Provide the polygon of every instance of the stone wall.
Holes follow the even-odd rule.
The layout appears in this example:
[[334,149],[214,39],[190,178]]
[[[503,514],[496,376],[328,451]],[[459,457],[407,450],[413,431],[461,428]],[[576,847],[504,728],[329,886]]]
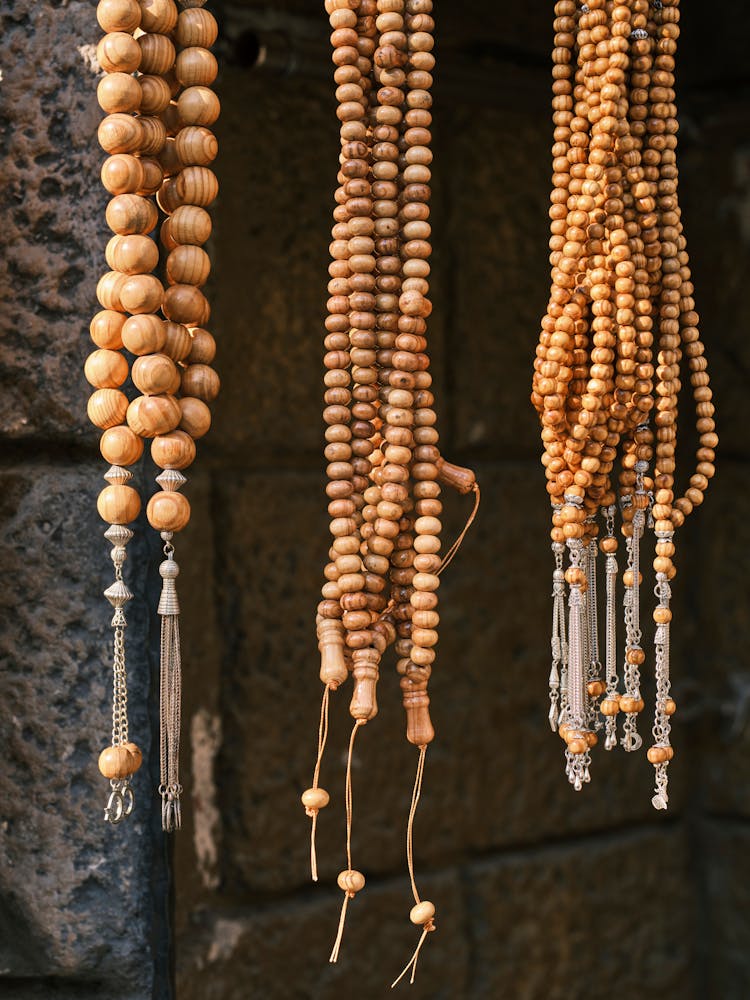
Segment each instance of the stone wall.
[[[298,798],[311,779],[320,696],[313,619],[327,543],[321,440],[321,338],[336,135],[331,86],[323,76],[272,76],[226,60],[221,78],[221,160],[211,286],[223,390],[187,488],[195,515],[179,544],[185,649],[184,763],[186,828],[165,848],[147,775],[138,776],[136,821],[113,831],[101,823],[102,785],[95,758],[107,735],[107,607],[100,594],[111,574],[94,503],[103,470],[85,414],[87,388],[80,372],[105,237],[90,44],[96,40],[92,6],[74,1],[64,6],[15,3],[4,38],[14,66],[3,69],[8,95],[3,113],[2,397],[0,735],[7,750],[0,786],[0,992],[9,996],[167,998],[173,942],[178,1000],[381,998],[414,947],[403,840],[416,755],[404,738],[400,694],[390,660],[384,665],[378,718],[359,735],[354,765],[354,860],[369,882],[350,909],[341,960],[328,965],[341,899],[334,876],[345,863],[343,797],[348,694],[334,695],[323,783],[335,797],[319,822],[320,885],[308,883],[308,824]],[[440,653],[431,688],[437,738],[430,750],[414,838],[419,886],[438,906],[438,930],[427,943],[410,997],[551,1000],[559,997],[740,1000],[750,993],[750,907],[743,865],[750,843],[747,787],[750,738],[738,713],[746,686],[747,443],[741,430],[750,416],[744,286],[750,263],[748,113],[725,86],[742,34],[704,43],[706,25],[685,5],[681,189],[704,331],[717,387],[722,445],[716,487],[679,539],[674,662],[678,703],[670,813],[658,816],[649,805],[652,770],[641,755],[595,755],[592,785],[576,796],[564,780],[560,746],[545,724],[550,562],[536,422],[528,400],[530,362],[545,298],[549,129],[546,90],[549,5],[537,0],[510,17],[504,4],[441,4],[439,50],[447,75],[460,59],[473,63],[482,86],[437,89],[432,350],[442,440],[446,457],[477,468],[484,496],[479,518],[443,581]],[[133,724],[147,752],[153,712],[152,606],[158,556],[142,539],[125,569],[136,593],[129,631]],[[325,23],[311,0],[283,0],[263,15],[303,36],[311,24],[325,54]],[[447,498],[447,536],[460,530],[469,500]],[[740,0],[731,0],[723,25],[749,22]],[[174,871],[173,928],[167,853]]]

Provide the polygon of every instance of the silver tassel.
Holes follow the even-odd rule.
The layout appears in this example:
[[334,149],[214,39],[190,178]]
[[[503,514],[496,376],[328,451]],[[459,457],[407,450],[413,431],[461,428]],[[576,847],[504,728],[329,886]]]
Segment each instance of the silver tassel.
[[561,688],[564,695],[567,670],[567,647],[565,613],[565,583],[563,565],[564,544],[556,542],[551,544],[555,560],[552,591],[553,603],[551,648],[552,660],[549,678],[549,695],[550,701],[549,720],[552,731],[556,733],[565,709],[565,704],[560,704]]
[[173,831],[181,828],[180,796],[182,789],[179,780],[179,759],[181,704],[181,664],[179,622],[179,605],[175,582],[180,570],[174,558],[170,532],[162,532],[162,537],[165,541],[164,551],[166,558],[161,564],[159,570],[163,583],[158,612],[161,617],[160,708],[160,793],[162,797],[162,826],[165,831]]
[[[624,668],[624,681],[625,695],[638,701],[641,697],[640,688],[640,670],[638,664],[629,662],[628,653],[641,650],[640,605],[640,542],[643,534],[646,517],[645,509],[637,507],[632,520],[632,535],[627,539],[628,569],[631,573],[632,585],[625,590],[624,606],[626,658]],[[642,746],[642,740],[637,731],[637,712],[626,712],[621,743],[627,752],[637,751]],[[645,461],[637,461],[636,466],[636,497],[646,497],[642,479],[648,467]]]
[[[666,621],[657,625],[655,635],[656,706],[653,732],[655,747],[671,749],[670,738],[671,727],[670,716],[667,709],[670,693],[670,622]],[[669,760],[655,763],[655,791],[651,804],[658,810],[665,810],[668,806],[668,778],[667,771]],[[655,591],[659,607],[669,611],[671,595],[671,589],[665,573],[658,573]],[[665,532],[657,534],[658,540],[672,541],[672,532]]]
[[[616,603],[616,581],[619,570],[615,553],[607,553],[605,572],[606,594],[606,617],[605,628],[606,632],[605,651],[605,676],[607,687],[606,698],[613,701],[619,698],[618,685],[616,631],[617,614]],[[605,750],[615,749],[617,742],[617,715],[606,715],[605,720]],[[607,538],[614,538],[614,529],[615,507],[610,505],[605,511]]]
[[[571,585],[569,597],[568,662],[567,680],[568,702],[566,724],[572,729],[584,732],[586,724],[586,666],[584,658],[586,624],[584,614],[583,596],[580,585]],[[582,753],[574,753],[566,747],[566,775],[576,791],[580,791],[584,783],[589,781],[590,754],[588,748]],[[571,539],[568,543],[571,567],[580,569],[583,546],[579,539]],[[580,503],[580,499],[576,497],[575,501]]]
[[[599,681],[601,676],[601,667],[599,645],[598,607],[597,592],[597,563],[598,543],[596,537],[592,537],[589,541],[586,551],[586,576],[587,580],[586,601],[586,633],[588,637],[587,650],[587,680],[588,684]],[[602,724],[599,715],[597,705],[598,698],[590,694],[587,710],[587,725],[594,730],[600,729]]]

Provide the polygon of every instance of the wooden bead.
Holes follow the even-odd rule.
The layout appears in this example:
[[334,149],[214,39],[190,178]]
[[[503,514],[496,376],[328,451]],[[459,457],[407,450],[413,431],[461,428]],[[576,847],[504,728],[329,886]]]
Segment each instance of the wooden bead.
[[117,389],[104,388],[96,391],[90,396],[87,406],[88,417],[95,426],[104,429],[120,424],[124,421],[128,407],[128,400],[124,393]]
[[173,178],[179,173],[183,165],[179,158],[177,152],[175,139],[168,137],[165,145],[158,158],[162,171],[163,176]]
[[178,189],[178,174],[174,177],[165,180],[161,188],[157,194],[157,201],[159,206],[164,213],[169,215],[174,212],[184,203]]
[[164,175],[159,160],[151,156],[142,156],[141,161],[144,171],[144,179],[142,187],[137,193],[141,195],[152,195],[158,191],[163,181]]
[[150,354],[137,358],[133,364],[132,371],[132,380],[138,390],[145,395],[159,395],[164,393],[174,395],[180,384],[180,378],[177,368],[171,359],[163,354]]
[[169,38],[161,33],[142,34],[137,40],[141,50],[141,60],[140,69],[143,74],[163,75],[172,68],[175,62],[175,49]]
[[140,160],[130,154],[121,153],[109,157],[102,166],[101,175],[102,184],[111,194],[116,195],[128,193],[135,193],[143,185],[144,172]]
[[218,26],[216,20],[210,12],[200,9],[187,9],[179,13],[176,32],[176,40],[181,49],[197,46],[209,49],[214,43],[218,35]]
[[152,75],[143,75],[138,79],[141,89],[141,99],[140,112],[145,115],[160,115],[169,106],[171,98],[170,88],[163,77]]
[[147,199],[135,194],[120,194],[111,199],[106,210],[106,220],[109,227],[112,231],[120,235],[143,234],[150,232],[156,225],[158,218],[158,213],[155,205]]
[[190,365],[183,371],[181,385],[182,395],[195,397],[208,403],[213,401],[218,395],[220,388],[220,379],[214,369],[207,365]]
[[437,462],[439,481],[445,485],[449,485],[459,493],[465,495],[472,491],[476,484],[476,475],[472,470],[449,463],[440,457]]
[[329,804],[330,798],[329,793],[323,788],[318,787],[316,788],[309,788],[301,795],[301,801],[306,810],[312,812],[316,812],[324,808]]
[[172,32],[177,24],[178,10],[173,0],[139,0],[141,11],[141,18],[140,27],[145,32],[152,32],[162,34],[168,34]]
[[135,39],[129,33],[117,31],[105,35],[98,44],[96,52],[97,60],[101,69],[108,73],[132,73],[138,70],[141,58],[141,50]]
[[186,359],[189,364],[201,364],[208,365],[213,361],[216,353],[216,343],[214,337],[207,331],[201,328],[196,328],[191,331],[192,343],[191,350]]
[[595,680],[587,683],[587,690],[590,697],[597,698],[604,694],[606,690],[606,684],[600,680]]
[[180,430],[176,430],[167,434],[154,437],[151,446],[151,456],[156,465],[164,469],[174,469],[181,470],[187,468],[193,463],[196,453],[196,446],[189,434]]
[[119,113],[132,113],[139,109],[141,102],[141,90],[139,82],[130,74],[118,72],[111,72],[104,76],[100,81],[97,88],[97,100],[103,111],[108,114]]
[[130,774],[136,773],[141,766],[143,758],[142,752],[138,746],[132,742],[128,742],[123,745],[130,755]]
[[141,12],[137,0],[100,0],[96,10],[97,21],[104,32],[126,32],[131,33],[140,26]]
[[188,523],[190,519],[190,505],[188,499],[182,494],[175,491],[163,491],[152,496],[147,505],[147,517],[150,524],[155,530],[176,532],[182,530]]
[[142,454],[144,445],[142,439],[135,434],[130,428],[124,425],[118,425],[105,430],[99,442],[100,451],[103,457],[110,465],[123,466],[130,466],[139,460]]
[[108,350],[119,350],[123,345],[121,334],[126,317],[121,313],[111,310],[102,310],[95,315],[90,324],[90,335],[97,347]]
[[323,619],[318,622],[317,629],[318,647],[321,655],[320,678],[321,682],[335,690],[347,679],[348,673],[344,653],[344,626],[340,620],[332,619]]
[[177,192],[183,204],[204,207],[209,206],[217,196],[219,188],[216,176],[208,167],[191,166],[185,168],[177,178]]
[[588,749],[588,745],[585,739],[581,738],[573,738],[567,741],[567,748],[571,754],[578,755],[586,753]]
[[177,56],[175,67],[175,73],[182,86],[186,88],[194,86],[210,86],[215,80],[218,70],[218,64],[214,55],[206,48],[198,46],[194,46],[183,49]]
[[170,284],[185,284],[194,285],[199,287],[205,284],[210,272],[210,261],[206,252],[196,245],[182,245],[176,247],[170,254],[166,262],[166,268],[167,278]]
[[340,889],[348,894],[354,894],[360,891],[364,888],[366,880],[363,874],[356,870],[349,869],[340,872],[337,878],[337,883]]
[[101,774],[106,778],[112,780],[121,780],[127,777],[131,773],[132,761],[131,755],[124,745],[106,747],[100,754],[98,760],[98,766]]
[[126,485],[109,485],[102,490],[97,501],[97,509],[100,516],[104,521],[113,524],[129,524],[138,517],[141,505],[139,496],[136,490]]
[[166,338],[165,322],[156,315],[143,314],[133,316],[127,319],[122,328],[122,340],[125,347],[130,353],[137,355],[147,355],[159,352],[164,346]]
[[434,904],[428,900],[424,900],[412,907],[410,914],[410,921],[417,926],[423,926],[429,923],[434,919],[436,911]]
[[165,316],[174,322],[183,324],[187,326],[201,326],[207,321],[210,315],[210,308],[205,297],[199,289],[193,286],[184,284],[176,284],[167,289],[164,295],[162,310]]
[[203,208],[193,205],[184,205],[176,208],[169,221],[169,233],[177,244],[203,245],[211,235],[212,227],[210,216]]
[[676,711],[677,707],[675,701],[671,698],[667,698],[664,704],[664,710],[665,714],[669,716],[673,715]]
[[177,153],[181,162],[186,166],[192,165],[207,166],[214,160],[218,152],[218,142],[214,134],[209,129],[199,126],[190,126],[182,128],[178,133],[175,140]]
[[149,313],[155,313],[161,306],[164,290],[158,278],[150,274],[138,274],[127,277],[120,289],[120,297],[123,308],[132,314]]
[[127,421],[132,430],[142,437],[149,438],[167,433],[175,429],[180,421],[181,414],[180,406],[174,397],[169,395],[140,396],[131,402],[127,409]]
[[97,284],[96,293],[98,300],[105,310],[114,311],[123,311],[120,296],[122,286],[127,278],[127,276],[115,271],[111,271],[106,273],[102,276]]
[[137,234],[126,236],[115,235],[110,239],[105,252],[107,262],[112,269],[129,275],[138,274],[144,274],[152,271],[157,266],[159,254],[157,245],[150,237]]
[[163,347],[163,353],[176,362],[182,362],[190,353],[192,342],[189,331],[184,325],[168,321],[165,325],[165,341]]
[[635,647],[637,648],[631,648],[626,650],[626,661],[631,664],[638,665],[642,665],[645,661],[645,650]]
[[186,126],[210,126],[218,119],[220,112],[220,102],[214,91],[207,87],[201,86],[191,86],[184,90],[180,95],[177,102],[180,121]]
[[116,388],[123,384],[128,376],[128,363],[126,359],[119,351],[107,350],[98,350],[91,353],[85,362],[84,373],[88,382],[96,388]]
[[620,710],[628,714],[636,714],[643,710],[643,701],[631,696],[623,695],[619,702]]
[[172,238],[170,225],[171,221],[171,217],[167,216],[161,224],[159,237],[161,245],[169,252],[177,246],[176,241]]
[[211,415],[208,406],[201,400],[191,397],[183,397],[179,402],[181,413],[180,428],[188,433],[192,438],[197,439],[205,435],[211,426]]
[[673,749],[669,746],[660,746],[656,745],[649,748],[647,752],[647,759],[654,765],[667,762],[673,758]]
[[156,157],[164,148],[167,138],[166,128],[160,117],[155,116],[140,116],[139,121],[141,126],[142,136],[139,149],[143,156],[152,156]]
[[614,716],[619,713],[620,709],[619,699],[611,698],[607,698],[601,702],[600,707],[601,713],[606,716]]
[[123,153],[133,153],[140,149],[143,137],[143,132],[139,119],[127,114],[109,114],[102,120],[98,128],[97,136],[100,146],[107,152],[112,154]]
[[658,607],[654,609],[653,616],[654,621],[658,624],[664,624],[669,623],[672,619],[672,613],[670,609],[665,607]]

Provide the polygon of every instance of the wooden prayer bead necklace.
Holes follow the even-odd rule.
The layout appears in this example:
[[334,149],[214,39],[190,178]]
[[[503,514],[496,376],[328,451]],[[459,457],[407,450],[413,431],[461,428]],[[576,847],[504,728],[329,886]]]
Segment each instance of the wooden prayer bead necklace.
[[[472,471],[445,463],[439,451],[426,336],[429,313],[431,136],[432,0],[325,0],[330,22],[341,146],[332,235],[325,364],[325,405],[328,513],[333,537],[317,619],[323,693],[317,758],[312,787],[301,797],[311,821],[311,876],[317,881],[315,838],[318,812],[329,803],[329,795],[318,783],[328,732],[329,694],[354,675],[350,712],[355,721],[350,740],[346,780],[347,866],[337,878],[344,895],[338,933],[330,960],[337,961],[348,903],[365,886],[365,876],[352,867],[352,754],[357,731],[377,714],[376,690],[382,653],[395,643],[409,741],[419,749],[418,767],[407,828],[407,858],[415,904],[409,917],[424,933],[403,975],[414,972],[421,946],[434,925],[435,906],[419,897],[413,872],[412,833],[427,748],[434,737],[427,691],[437,640],[439,575],[457,550],[476,513],[480,493]],[[475,492],[475,509],[457,541],[441,561],[441,480],[463,493]]]
[[[645,662],[640,623],[640,546],[646,527],[654,528],[656,706],[652,745],[646,755],[655,768],[654,808],[667,809],[667,767],[673,756],[669,725],[676,706],[670,695],[670,604],[675,532],[701,500],[713,475],[716,444],[714,412],[677,195],[677,129],[674,71],[679,24],[679,0],[559,1],[555,5],[553,68],[553,189],[551,199],[551,295],[536,354],[532,400],[541,418],[547,486],[552,503],[553,611],[550,724],[566,742],[566,772],[576,790],[589,780],[590,751],[604,727],[606,750],[617,745],[617,715],[624,714],[622,746],[632,752],[642,745],[636,722],[644,708],[639,671]],[[683,355],[687,358],[696,409],[697,465],[683,497],[675,499],[674,482],[680,366]],[[618,462],[619,501],[627,559],[624,581],[625,652],[621,693],[617,668],[615,495],[612,472]],[[607,531],[598,546],[606,558],[605,677],[599,659],[596,558],[600,517]],[[570,565],[563,569],[566,546]]]
[[[165,830],[177,829],[181,824],[179,766],[181,679],[178,601],[174,582],[179,572],[171,539],[190,521],[190,504],[179,491],[186,481],[182,473],[195,459],[195,441],[210,429],[209,405],[219,392],[219,378],[210,366],[215,353],[214,337],[204,328],[211,310],[201,290],[211,267],[203,247],[212,229],[207,210],[219,188],[210,166],[217,153],[217,141],[209,128],[219,116],[219,101],[210,88],[218,69],[210,48],[217,36],[216,21],[199,0],[180,0],[180,13],[173,0],[100,0],[96,17],[105,34],[97,46],[97,57],[104,73],[96,92],[105,116],[98,129],[99,144],[109,155],[101,170],[102,183],[112,196],[105,215],[114,234],[104,253],[111,270],[100,279],[96,294],[103,309],[93,318],[89,332],[97,348],[86,361],[85,376],[94,388],[87,407],[91,421],[103,431],[99,449],[111,467],[104,476],[109,484],[98,497],[98,513],[110,525],[104,536],[111,542],[116,582],[104,592],[114,609],[114,684],[112,744],[99,755],[99,769],[112,785],[104,819],[116,824],[132,812],[134,800],[129,780],[141,764],[141,751],[129,740],[124,637],[126,605],[134,596],[123,581],[122,568],[133,532],[127,527],[139,514],[141,502],[128,468],[141,459],[145,439],[151,440],[151,456],[161,471],[156,480],[161,490],[150,498],[146,512],[150,525],[162,534],[165,558],[160,567],[163,587],[158,609],[162,621],[160,698],[162,822]],[[157,203],[166,217],[161,227],[161,244],[164,249],[166,286],[153,274],[160,252],[152,234],[160,218]],[[122,388],[129,375],[139,395],[130,401]]]

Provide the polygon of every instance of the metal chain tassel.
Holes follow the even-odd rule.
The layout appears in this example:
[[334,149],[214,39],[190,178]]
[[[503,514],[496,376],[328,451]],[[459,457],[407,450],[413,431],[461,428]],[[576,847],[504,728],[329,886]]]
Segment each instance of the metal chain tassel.
[[568,660],[567,682],[568,696],[567,716],[564,720],[564,737],[566,741],[566,775],[576,791],[580,791],[583,785],[590,780],[590,756],[586,728],[586,703],[585,626],[583,590],[585,583],[585,574],[581,566],[583,545],[581,539],[569,539],[568,544],[570,555],[570,566],[568,572],[570,583],[569,603]]
[[602,726],[597,703],[604,691],[604,686],[601,680],[601,667],[599,645],[598,607],[597,594],[597,555],[598,551],[597,538],[591,537],[586,550],[586,571],[587,587],[586,591],[587,659],[587,692],[589,696],[586,715],[587,725],[594,730],[599,730]]
[[619,710],[619,702],[616,635],[617,629],[616,584],[618,572],[616,553],[617,542],[614,535],[616,507],[610,506],[605,509],[607,535],[604,541],[607,552],[605,572],[606,595],[605,648],[605,666],[606,696],[601,706],[605,721],[605,750],[613,750],[617,744],[617,714]]
[[[648,751],[648,758],[655,768],[655,791],[651,803],[657,810],[665,810],[668,806],[668,781],[667,768],[673,754],[670,742],[671,716],[676,708],[670,696],[670,624],[672,615],[670,608],[671,590],[666,574],[658,572],[655,593],[658,602],[654,617],[656,624],[655,645],[656,705],[653,730],[654,744]],[[657,539],[670,543],[672,539],[672,532],[657,532]]]
[[179,756],[181,709],[181,664],[179,622],[179,605],[175,582],[180,569],[174,558],[174,549],[171,543],[172,532],[162,532],[161,537],[165,541],[164,552],[166,558],[158,568],[163,581],[158,610],[161,621],[160,696],[160,784],[159,791],[162,797],[162,828],[168,832],[180,829],[181,825],[180,795],[183,789],[179,781]]
[[628,568],[625,578],[624,614],[625,622],[625,652],[624,681],[625,693],[620,702],[621,709],[625,714],[621,744],[627,752],[637,751],[642,745],[642,740],[637,731],[637,717],[644,707],[640,689],[640,666],[646,658],[641,646],[640,609],[640,542],[643,534],[646,518],[644,503],[647,499],[643,483],[644,474],[647,469],[647,463],[638,460],[636,467],[635,511],[632,520],[632,534],[627,538]]
[[549,678],[549,690],[550,708],[548,717],[552,731],[556,733],[560,722],[567,709],[567,696],[566,692],[568,655],[565,614],[565,580],[563,567],[564,543],[554,542],[552,546],[555,562],[552,594],[553,602],[551,649],[552,660]]

